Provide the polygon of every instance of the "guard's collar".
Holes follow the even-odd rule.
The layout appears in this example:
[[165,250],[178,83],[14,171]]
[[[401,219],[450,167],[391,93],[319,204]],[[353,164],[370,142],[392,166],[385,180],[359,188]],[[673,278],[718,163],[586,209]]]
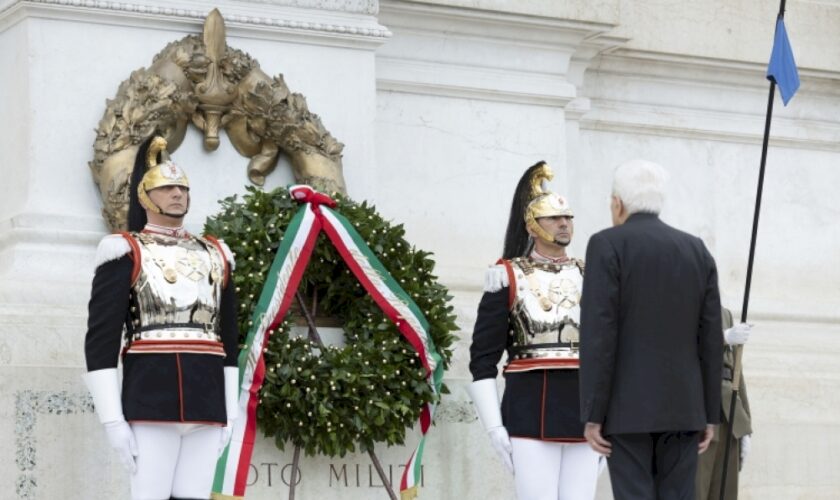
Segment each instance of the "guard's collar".
[[183,226],[174,227],[170,227],[147,223],[142,231],[143,232],[163,235],[178,238],[186,238],[189,234]]
[[556,258],[545,256],[539,253],[534,249],[529,257],[535,262],[540,263],[556,263],[556,264],[568,262],[571,258],[567,256]]

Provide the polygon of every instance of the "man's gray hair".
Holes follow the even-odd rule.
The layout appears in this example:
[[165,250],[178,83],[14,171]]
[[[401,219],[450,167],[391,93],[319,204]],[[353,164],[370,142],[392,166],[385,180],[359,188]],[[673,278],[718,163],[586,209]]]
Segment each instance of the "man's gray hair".
[[660,214],[664,201],[664,193],[668,175],[665,169],[657,163],[640,159],[635,159],[619,165],[615,170],[612,190],[612,194],[620,199],[629,214],[641,212]]

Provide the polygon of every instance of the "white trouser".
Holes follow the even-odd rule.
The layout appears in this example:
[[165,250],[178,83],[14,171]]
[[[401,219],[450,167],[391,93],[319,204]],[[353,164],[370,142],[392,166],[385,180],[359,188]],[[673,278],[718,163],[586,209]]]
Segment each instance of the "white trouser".
[[595,495],[598,476],[602,467],[600,456],[592,450],[588,443],[560,443],[521,438],[511,438],[515,488],[518,500],[592,500]]
[[130,478],[132,500],[169,500],[170,498],[209,499],[211,492],[222,429],[215,425],[173,423],[132,423],[131,427],[134,433],[138,448],[137,471]]

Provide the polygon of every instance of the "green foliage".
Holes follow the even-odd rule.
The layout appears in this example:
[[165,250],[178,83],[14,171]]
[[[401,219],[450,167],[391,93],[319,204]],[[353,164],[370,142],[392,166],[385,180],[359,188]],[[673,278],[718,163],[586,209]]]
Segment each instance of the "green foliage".
[[[287,442],[300,446],[310,455],[344,456],[347,452],[366,451],[376,443],[403,444],[406,428],[417,423],[422,405],[434,399],[420,361],[413,348],[379,309],[352,274],[327,238],[322,233],[301,283],[300,292],[305,297],[317,296],[317,315],[340,318],[348,345],[343,348],[327,348],[322,351],[309,338],[289,336],[290,327],[297,319],[291,311],[270,338],[265,358],[267,368],[258,409],[258,422],[267,436],[273,437],[281,450]],[[268,271],[290,220],[299,207],[283,187],[268,193],[249,186],[248,192],[241,200],[234,196],[222,200],[222,211],[206,221],[205,232],[225,240],[235,255],[236,267],[233,277],[239,300],[240,344],[244,341]],[[429,332],[446,366],[450,362],[456,326],[447,290],[433,274],[434,263],[430,253],[415,249],[406,241],[404,227],[384,220],[372,206],[333,195],[339,205],[336,210],[350,221],[390,273],[424,313],[430,325]]]

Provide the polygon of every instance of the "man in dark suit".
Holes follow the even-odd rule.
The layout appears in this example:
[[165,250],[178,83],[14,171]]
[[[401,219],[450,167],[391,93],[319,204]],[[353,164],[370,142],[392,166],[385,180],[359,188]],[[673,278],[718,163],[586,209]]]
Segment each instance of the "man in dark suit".
[[716,264],[701,239],[668,226],[657,217],[663,204],[666,173],[661,166],[641,159],[621,164],[615,171],[611,208],[614,227],[593,235],[588,243],[581,309],[580,381],[581,417],[586,424],[585,437],[594,450],[607,456],[616,500],[693,499],[698,453],[706,450],[720,420],[720,382],[722,373],[723,341]]

